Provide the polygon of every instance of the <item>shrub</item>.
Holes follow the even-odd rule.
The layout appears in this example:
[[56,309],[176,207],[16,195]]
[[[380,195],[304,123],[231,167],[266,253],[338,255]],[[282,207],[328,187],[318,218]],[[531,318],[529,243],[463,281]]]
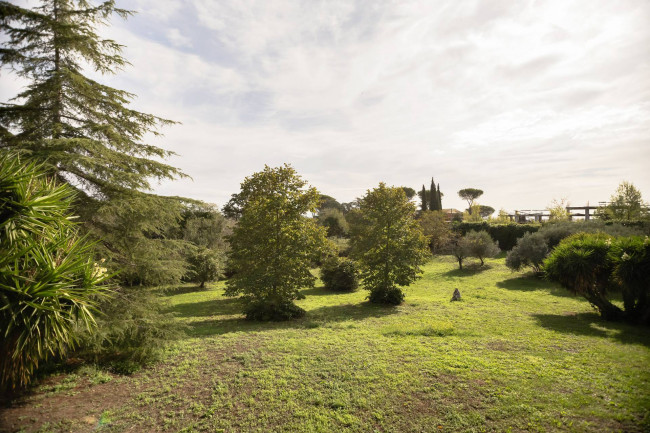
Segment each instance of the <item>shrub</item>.
[[[650,294],[650,240],[641,237],[613,238],[601,233],[593,234],[581,233],[565,239],[554,249],[543,264],[548,277],[558,282],[568,289],[585,297],[600,313],[606,320],[625,320],[635,323],[650,324],[650,306],[648,301]],[[610,302],[609,295],[613,290],[621,290],[624,303],[624,311]]]
[[481,231],[477,232],[473,231],[466,234],[464,238],[467,245],[467,249],[468,255],[478,258],[483,266],[485,258],[496,256],[500,251],[498,243],[493,241],[487,231]]
[[397,305],[401,304],[404,300],[405,296],[402,290],[398,287],[385,287],[381,288],[376,288],[369,293],[368,299],[371,303],[389,305]]
[[646,235],[645,238],[635,237],[621,238],[612,244],[608,258],[614,264],[613,277],[615,281],[622,289],[624,308],[627,319],[632,322],[650,325],[650,241]]
[[103,312],[97,319],[97,331],[91,332],[81,329],[80,347],[74,355],[88,361],[109,366],[116,373],[127,373],[158,359],[163,349],[171,340],[182,336],[184,327],[173,320],[174,315],[165,312],[156,295],[150,290],[142,288],[120,288],[115,292],[115,296],[102,302],[98,308]]
[[104,283],[107,278],[106,271],[92,261],[91,245],[83,238],[78,238],[76,226],[71,222],[70,210],[74,192],[66,185],[58,186],[46,176],[42,168],[33,164],[24,164],[14,155],[0,153],[0,390],[10,391],[27,386],[39,364],[50,357],[64,354],[77,343],[76,327],[82,326],[90,330],[95,326],[94,312],[97,299],[106,289]]
[[188,256],[189,271],[188,275],[190,281],[199,283],[200,288],[205,288],[205,283],[218,279],[222,274],[224,258],[222,253],[206,248],[199,248]]
[[354,291],[359,287],[358,275],[358,271],[354,261],[347,259],[342,259],[332,258],[324,263],[323,267],[321,269],[321,277],[326,289],[339,292],[349,292]]
[[482,222],[457,222],[453,223],[453,230],[462,235],[472,231],[487,231],[494,241],[498,242],[499,247],[505,251],[511,250],[516,244],[517,240],[526,233],[538,231],[542,225],[536,224],[520,224],[516,223],[496,224],[484,221]]
[[516,246],[512,250],[508,252],[506,259],[506,266],[514,270],[519,270],[524,267],[532,267],[535,272],[541,272],[541,266],[549,251],[548,246],[544,237],[540,232],[535,233],[526,233],[522,238],[518,239]]

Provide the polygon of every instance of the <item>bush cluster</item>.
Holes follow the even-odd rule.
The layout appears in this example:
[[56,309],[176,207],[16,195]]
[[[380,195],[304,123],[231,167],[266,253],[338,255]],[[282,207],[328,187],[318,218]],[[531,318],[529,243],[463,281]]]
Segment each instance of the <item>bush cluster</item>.
[[524,235],[522,238],[518,239],[516,246],[508,253],[506,260],[506,265],[515,271],[525,267],[532,267],[535,272],[541,272],[542,263],[545,257],[564,239],[576,233],[604,233],[611,236],[631,236],[643,234],[638,227],[632,227],[617,223],[608,224],[601,221],[577,222],[570,222],[569,221],[545,224],[537,233]]
[[485,231],[470,231],[462,237],[458,236],[453,240],[450,249],[451,254],[456,257],[461,270],[464,262],[465,258],[472,257],[478,258],[483,267],[485,258],[496,256],[500,251],[498,242],[493,241],[490,235]]
[[[585,297],[600,313],[602,317],[608,320],[623,320],[634,323],[650,325],[650,239],[638,236],[614,238],[602,233],[591,234],[579,233],[563,240],[551,253],[544,263],[544,268],[548,277],[572,291]],[[621,291],[624,306],[623,310],[611,302],[611,293]]]
[[349,259],[331,258],[324,263],[321,269],[321,279],[323,282],[326,289],[338,292],[351,292],[356,290],[359,286],[358,270],[355,262]]
[[480,222],[453,222],[453,230],[462,236],[472,231],[485,231],[491,236],[494,241],[498,242],[499,248],[505,251],[509,251],[516,245],[517,239],[521,238],[524,234],[538,231],[542,226],[539,224],[524,224],[512,223],[498,224],[490,223],[486,221]]

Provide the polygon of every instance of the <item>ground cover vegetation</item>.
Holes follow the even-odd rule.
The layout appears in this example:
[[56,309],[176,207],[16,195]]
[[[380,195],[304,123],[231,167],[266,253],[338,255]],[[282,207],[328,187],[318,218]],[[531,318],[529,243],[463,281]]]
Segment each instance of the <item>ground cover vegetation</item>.
[[[167,349],[165,361],[126,377],[90,368],[49,377],[14,406],[1,410],[0,424],[5,431],[45,432],[82,431],[287,431],[414,432],[427,431],[644,432],[649,426],[650,337],[645,328],[600,319],[588,302],[553,283],[506,269],[503,257],[487,259],[485,267],[459,270],[451,257],[439,256],[423,266],[422,278],[407,287],[406,302],[390,309],[366,303],[366,291],[340,293],[328,291],[319,285],[301,290],[305,297],[295,303],[307,312],[303,318],[285,322],[245,321],[239,301],[224,296],[225,282],[207,284],[207,291],[188,285],[159,290],[168,310],[177,314],[175,321],[188,327],[187,335]],[[455,287],[462,292],[462,302],[449,302]]]

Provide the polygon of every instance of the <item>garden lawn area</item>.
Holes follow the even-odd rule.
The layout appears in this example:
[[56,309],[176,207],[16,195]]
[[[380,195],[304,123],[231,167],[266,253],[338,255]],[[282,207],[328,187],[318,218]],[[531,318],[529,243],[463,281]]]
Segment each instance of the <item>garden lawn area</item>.
[[[586,301],[549,282],[507,269],[503,257],[487,260],[484,269],[473,264],[461,271],[451,257],[436,258],[424,267],[424,277],[406,290],[406,302],[398,307],[378,307],[367,304],[365,290],[347,294],[329,293],[319,286],[303,290],[307,298],[297,303],[308,311],[304,319],[279,323],[245,322],[237,300],[223,297],[223,283],[209,285],[207,291],[188,286],[160,291],[162,299],[187,327],[187,338],[173,343],[162,362],[128,376],[118,376],[89,366],[47,378],[28,395],[0,413],[0,431],[197,432],[339,432],[443,432],[524,431],[635,432],[650,431],[650,329],[601,321]],[[461,291],[461,302],[449,302],[455,287]]]

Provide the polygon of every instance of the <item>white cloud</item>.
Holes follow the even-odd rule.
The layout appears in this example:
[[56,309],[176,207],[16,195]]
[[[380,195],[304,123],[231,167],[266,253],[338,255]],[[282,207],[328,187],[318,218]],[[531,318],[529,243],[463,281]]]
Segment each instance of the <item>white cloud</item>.
[[554,198],[567,197],[574,203],[607,199],[620,180],[630,179],[650,198],[650,174],[646,167],[650,156],[650,37],[650,4],[643,0],[614,2],[585,0],[521,1],[350,1],[324,2],[285,0],[161,1],[137,0],[138,22],[115,23],[110,36],[128,46],[125,55],[134,65],[109,82],[139,95],[135,104],[139,109],[184,122],[153,142],[183,155],[172,161],[194,177],[194,182],[163,183],[159,191],[224,203],[245,176],[269,164],[292,163],[314,186],[346,202],[382,181],[416,187],[434,175],[446,194],[445,205],[461,208],[463,203],[454,192],[470,185],[486,191],[483,201],[497,208],[543,207]]

